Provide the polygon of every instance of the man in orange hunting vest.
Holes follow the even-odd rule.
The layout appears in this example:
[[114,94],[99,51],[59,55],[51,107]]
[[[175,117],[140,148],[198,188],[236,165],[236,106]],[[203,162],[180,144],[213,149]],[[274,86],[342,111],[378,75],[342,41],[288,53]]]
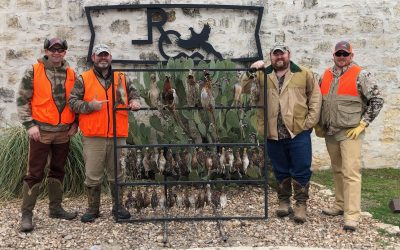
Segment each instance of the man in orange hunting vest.
[[334,216],[344,215],[344,230],[352,231],[356,230],[360,218],[361,208],[361,147],[365,129],[377,116],[382,108],[384,102],[377,85],[370,73],[363,69],[352,61],[354,56],[352,47],[350,43],[345,41],[341,41],[335,45],[333,56],[334,66],[326,69],[320,81],[320,86],[323,99],[320,119],[319,124],[316,128],[316,132],[317,136],[324,137],[329,155],[330,155],[335,187],[335,203],[329,208],[323,209],[323,213],[327,215]]
[[[113,109],[115,105],[112,102],[112,84],[114,84],[117,108],[124,108],[128,107],[132,110],[137,110],[141,107],[138,94],[133,85],[128,83],[124,73],[115,71],[112,78],[111,64],[112,56],[109,47],[103,44],[99,44],[93,47],[92,60],[94,64],[92,69],[82,73],[76,82],[70,96],[69,103],[72,109],[79,114],[79,127],[82,132],[83,151],[85,163],[85,186],[87,187],[88,203],[88,208],[85,214],[81,218],[82,223],[92,222],[99,217],[99,210],[102,179],[104,174],[105,169],[111,190],[113,205],[112,212],[113,216],[122,219],[129,219],[131,215],[122,205],[123,189],[115,190],[115,182],[123,182],[123,174],[119,161],[121,149],[117,149],[117,177],[114,173]],[[116,110],[116,129],[117,145],[125,145],[128,134],[128,110]]]
[[17,98],[17,104],[19,119],[26,129],[29,137],[29,150],[27,174],[24,178],[22,191],[23,195],[21,210],[22,215],[21,226],[21,231],[28,232],[33,230],[32,217],[37,198],[40,193],[40,185],[45,175],[45,169],[49,154],[51,154],[51,159],[47,176],[49,201],[49,217],[70,220],[77,216],[76,212],[66,212],[61,205],[63,193],[63,183],[65,172],[64,167],[69,151],[69,138],[77,132],[77,123],[75,123],[75,114],[68,105],[67,99],[75,82],[75,73],[64,58],[68,47],[66,41],[58,38],[53,38],[44,42],[45,55],[29,68],[22,79]]

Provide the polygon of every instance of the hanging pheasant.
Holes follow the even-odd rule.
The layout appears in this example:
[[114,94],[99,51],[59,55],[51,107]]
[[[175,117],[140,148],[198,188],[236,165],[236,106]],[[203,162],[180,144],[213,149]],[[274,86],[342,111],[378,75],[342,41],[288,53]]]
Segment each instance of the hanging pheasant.
[[116,100],[115,107],[117,107],[119,105],[126,105],[126,90],[123,88],[122,83],[122,79],[123,73],[119,73],[118,76],[118,82],[116,90]]
[[205,111],[209,112],[210,116],[211,116],[212,124],[211,124],[215,131],[215,133],[217,137],[217,141],[219,141],[219,137],[218,130],[216,125],[215,108],[215,100],[212,91],[212,81],[210,75],[208,71],[204,70],[204,78],[203,80],[204,84],[201,93],[201,102],[202,106]]

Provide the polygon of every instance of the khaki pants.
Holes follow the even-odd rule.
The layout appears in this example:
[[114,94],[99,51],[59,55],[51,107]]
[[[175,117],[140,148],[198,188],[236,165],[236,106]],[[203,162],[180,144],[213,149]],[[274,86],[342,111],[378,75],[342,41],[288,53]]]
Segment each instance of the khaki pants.
[[[107,180],[114,182],[117,180],[119,182],[123,181],[123,173],[121,169],[120,160],[121,150],[119,147],[117,150],[117,178],[115,178],[113,141],[113,138],[89,137],[82,136],[83,150],[83,154],[85,162],[85,173],[86,177],[84,182],[86,186],[91,187],[97,186],[101,184],[105,171],[107,175]],[[117,145],[126,145],[126,138],[117,138]]]
[[340,141],[336,141],[333,136],[326,136],[325,140],[328,152],[330,156],[334,179],[335,187],[335,206],[336,208],[344,211],[344,220],[358,221],[360,216],[361,210],[361,151],[362,137],[355,140],[347,139]]

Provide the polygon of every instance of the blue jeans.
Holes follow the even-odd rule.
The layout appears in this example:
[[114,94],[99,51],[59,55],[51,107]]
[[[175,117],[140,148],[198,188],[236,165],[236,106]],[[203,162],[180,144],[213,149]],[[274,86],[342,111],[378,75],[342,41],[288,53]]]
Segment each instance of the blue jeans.
[[285,178],[291,177],[303,186],[305,186],[309,181],[311,177],[312,147],[310,134],[312,130],[309,130],[301,132],[292,139],[272,140],[267,140],[267,151],[272,163],[272,165],[275,177],[280,184]]

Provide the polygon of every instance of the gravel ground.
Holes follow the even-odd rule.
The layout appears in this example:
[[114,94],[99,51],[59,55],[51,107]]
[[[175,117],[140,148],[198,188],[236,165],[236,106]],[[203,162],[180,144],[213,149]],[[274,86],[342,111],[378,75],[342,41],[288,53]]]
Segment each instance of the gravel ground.
[[[35,231],[28,233],[18,232],[20,216],[20,199],[0,204],[0,249],[147,249],[170,248],[176,249],[218,247],[268,247],[275,250],[277,246],[292,246],[308,248],[359,249],[400,249],[400,235],[386,233],[378,229],[379,221],[372,219],[368,214],[364,214],[358,230],[350,234],[342,230],[342,217],[329,217],[321,214],[321,208],[327,206],[333,201],[333,197],[321,186],[313,184],[311,187],[307,222],[301,225],[297,224],[290,218],[281,219],[276,217],[274,211],[277,206],[276,192],[269,192],[269,218],[265,220],[233,220],[221,222],[228,238],[226,242],[222,241],[216,222],[210,221],[172,222],[168,223],[168,243],[163,245],[163,227],[161,222],[151,223],[115,223],[110,215],[111,201],[107,195],[102,195],[101,217],[91,224],[83,224],[78,219],[67,221],[47,218],[47,199],[39,200],[34,212]],[[235,215],[250,216],[263,215],[263,189],[251,186],[227,190],[228,206],[223,210],[223,215]],[[67,210],[76,209],[82,216],[86,207],[86,197],[65,198],[64,205]],[[131,210],[136,218],[157,215],[159,211],[154,212],[150,209],[146,209],[139,214]],[[194,211],[186,211],[182,209],[173,208],[170,214],[193,215]],[[202,212],[204,216],[211,213],[211,208],[205,208]]]

